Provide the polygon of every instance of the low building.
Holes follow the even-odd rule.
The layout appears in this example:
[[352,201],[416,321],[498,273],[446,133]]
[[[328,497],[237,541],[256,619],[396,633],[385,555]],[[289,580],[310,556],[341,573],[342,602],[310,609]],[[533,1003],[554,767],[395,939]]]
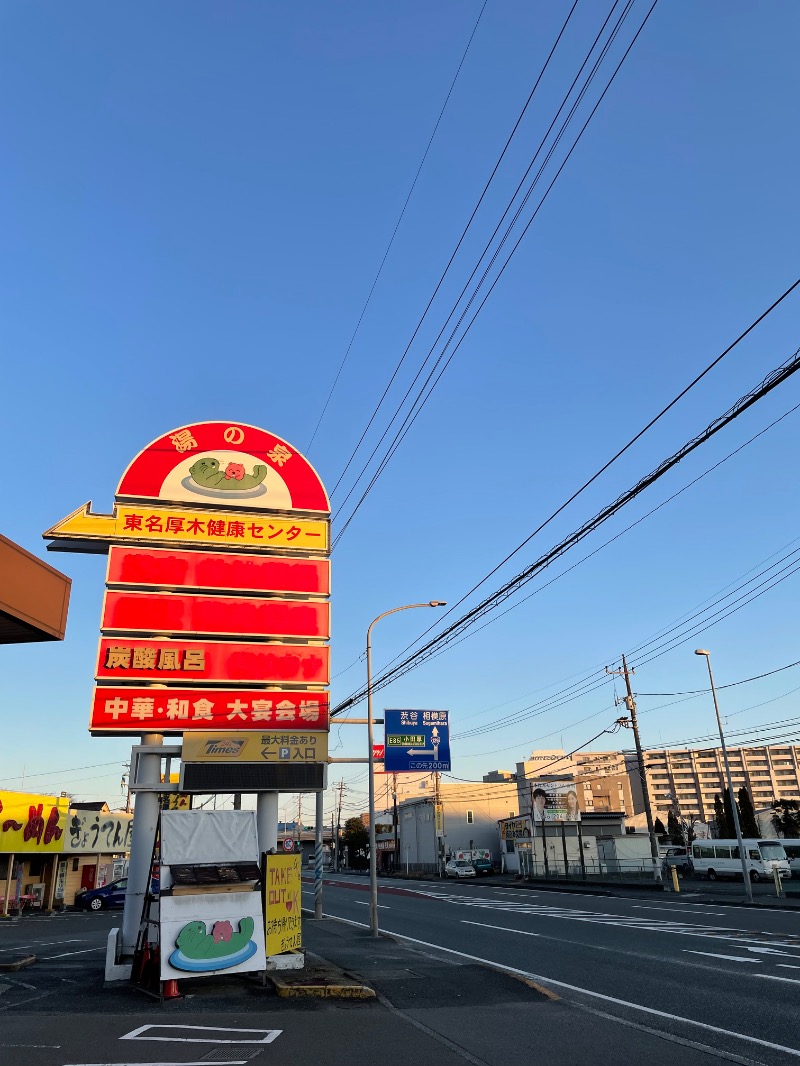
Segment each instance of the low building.
[[500,857],[499,820],[518,814],[516,784],[512,782],[490,783],[459,783],[441,782],[437,794],[402,801],[398,806],[399,855],[395,858],[400,868],[435,871],[441,868],[449,855],[460,849],[488,849],[497,863]]

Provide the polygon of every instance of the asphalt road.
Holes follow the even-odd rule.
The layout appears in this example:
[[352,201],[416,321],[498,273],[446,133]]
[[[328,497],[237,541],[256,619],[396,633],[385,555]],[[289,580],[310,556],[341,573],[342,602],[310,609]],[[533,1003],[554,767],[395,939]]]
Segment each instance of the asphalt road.
[[[636,899],[572,894],[536,889],[492,887],[478,881],[425,882],[393,880],[379,888],[381,929],[424,945],[432,945],[524,972],[572,1002],[587,1004],[617,1018],[708,1043],[748,1062],[796,1062],[800,1057],[800,911],[756,910],[719,903],[712,906],[666,895]],[[366,926],[370,909],[366,879],[344,874],[325,877],[324,913]],[[304,906],[313,906],[313,884],[304,884]]]

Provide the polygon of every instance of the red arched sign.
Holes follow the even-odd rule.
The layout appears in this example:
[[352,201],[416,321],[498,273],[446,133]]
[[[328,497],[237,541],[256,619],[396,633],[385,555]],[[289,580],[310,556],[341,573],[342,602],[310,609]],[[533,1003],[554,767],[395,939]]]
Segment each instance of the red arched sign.
[[260,428],[234,422],[203,422],[172,430],[146,447],[128,466],[117,489],[117,499],[154,500],[188,503],[206,507],[242,508],[248,510],[296,510],[326,514],[330,512],[329,500],[319,476],[305,457],[280,438]]

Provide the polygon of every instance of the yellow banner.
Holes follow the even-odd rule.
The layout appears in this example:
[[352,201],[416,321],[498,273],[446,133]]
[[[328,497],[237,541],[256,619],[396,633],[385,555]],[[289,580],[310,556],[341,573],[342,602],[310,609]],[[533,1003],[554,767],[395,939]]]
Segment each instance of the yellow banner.
[[286,549],[307,552],[327,552],[329,523],[324,520],[314,520],[235,512],[230,513],[158,506],[116,506],[113,515],[92,514],[90,503],[77,510],[45,533],[45,537],[64,539],[189,545],[243,547],[250,549]]
[[264,889],[264,908],[266,932],[266,952],[268,957],[294,949],[299,949],[302,945],[301,914],[301,858],[299,854],[275,855],[265,855],[266,875]]
[[0,791],[0,853],[60,853],[64,849],[69,805],[69,798],[16,792]]
[[328,734],[324,732],[281,732],[277,730],[268,732],[190,732],[183,735],[182,762],[237,762],[241,763],[280,762],[292,763],[305,762],[328,762]]

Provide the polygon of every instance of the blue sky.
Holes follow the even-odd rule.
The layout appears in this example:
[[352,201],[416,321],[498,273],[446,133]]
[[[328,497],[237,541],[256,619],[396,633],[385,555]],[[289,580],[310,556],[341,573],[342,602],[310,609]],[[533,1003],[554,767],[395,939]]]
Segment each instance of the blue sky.
[[[96,2],[5,5],[1,19],[0,176],[2,389],[0,411],[9,474],[0,530],[29,550],[44,554],[41,532],[85,501],[108,511],[120,473],[141,447],[173,426],[220,417],[264,426],[305,451],[480,9],[480,2],[376,4],[145,3],[133,8]],[[368,621],[391,606],[434,598],[456,601],[515,547],[797,278],[796,118],[798,5],[661,0],[523,242],[425,408],[333,554],[333,673],[333,699],[344,698],[364,681],[360,656]],[[455,775],[470,779],[523,758],[532,747],[576,747],[615,719],[613,682],[555,708],[522,710],[648,639],[797,537],[797,416],[793,415],[610,546],[482,631],[385,690],[377,705],[450,708]],[[568,11],[568,5],[489,1],[310,455],[329,488],[335,484],[416,325]],[[74,581],[66,642],[3,649],[1,786],[53,787],[116,802],[127,740],[91,739],[86,730],[104,576],[103,561],[92,556],[49,555]],[[487,592],[537,557],[713,419],[797,349],[800,294],[790,298],[646,436],[485,586]],[[610,7],[582,0],[389,399],[392,411],[427,352]],[[710,646],[720,684],[760,674],[796,660],[797,580],[791,577],[704,634],[638,668],[635,688],[656,694],[704,687],[704,668],[692,648]],[[723,432],[525,591],[551,578],[659,503],[800,401],[793,379]],[[725,692],[722,706],[737,729],[794,717],[800,667]],[[713,724],[710,702],[640,698],[645,744],[706,735]],[[434,620],[433,610],[387,619],[375,632],[375,665],[392,658]],[[650,5],[637,0],[603,71],[608,76]],[[336,754],[360,754],[361,729],[332,733]],[[363,809],[364,771],[346,769],[352,809]],[[457,738],[475,725],[490,727],[480,736]]]

